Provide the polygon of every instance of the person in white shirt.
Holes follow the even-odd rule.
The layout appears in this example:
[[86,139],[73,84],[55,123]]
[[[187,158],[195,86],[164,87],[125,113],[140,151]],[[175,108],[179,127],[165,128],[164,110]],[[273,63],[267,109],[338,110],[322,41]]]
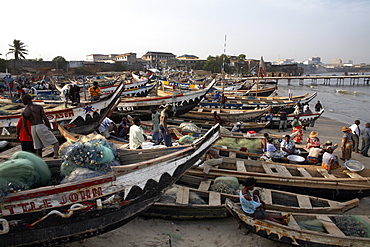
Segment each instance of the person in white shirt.
[[129,143],[130,149],[142,149],[142,143],[146,140],[143,129],[140,127],[141,123],[141,121],[139,117],[135,117],[133,120],[134,126],[133,124],[130,128],[129,135]]
[[114,130],[116,137],[117,135],[118,129],[114,121],[113,121],[107,117],[106,117],[99,126],[98,129],[99,133],[105,137],[105,138],[109,138],[110,136],[110,132]]
[[354,124],[352,124],[349,128],[351,129],[353,136],[352,134],[353,146],[353,150],[354,152],[359,153],[359,139],[361,132],[360,134],[360,129],[359,124],[360,126],[360,122],[359,120],[355,120]]
[[231,131],[232,132],[242,133],[241,128],[241,123],[239,122],[237,122],[233,127]]
[[282,155],[285,156],[287,156],[293,154],[300,154],[300,152],[299,150],[295,148],[295,144],[293,140],[291,140],[289,135],[285,135],[284,139],[281,143],[280,146]]

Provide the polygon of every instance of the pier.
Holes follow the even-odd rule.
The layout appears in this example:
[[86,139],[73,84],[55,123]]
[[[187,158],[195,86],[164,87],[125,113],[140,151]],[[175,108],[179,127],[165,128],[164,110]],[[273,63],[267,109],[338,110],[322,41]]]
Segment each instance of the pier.
[[304,84],[305,80],[310,80],[312,86],[313,85],[317,85],[319,79],[323,81],[323,85],[330,85],[334,80],[335,85],[345,85],[345,82],[349,83],[349,85],[359,85],[361,80],[364,86],[365,85],[369,85],[370,83],[370,75],[342,75],[338,76],[334,75],[328,76],[322,76],[319,75],[315,76],[294,76],[272,77],[262,77],[264,78],[258,77],[260,78],[254,77],[247,77],[242,79],[251,80],[254,82],[258,80],[261,82],[265,80],[267,81],[269,80],[273,80],[277,82],[277,84],[279,80],[286,80],[288,81],[288,85],[290,85],[292,79],[293,80],[299,80],[299,82],[302,86]]

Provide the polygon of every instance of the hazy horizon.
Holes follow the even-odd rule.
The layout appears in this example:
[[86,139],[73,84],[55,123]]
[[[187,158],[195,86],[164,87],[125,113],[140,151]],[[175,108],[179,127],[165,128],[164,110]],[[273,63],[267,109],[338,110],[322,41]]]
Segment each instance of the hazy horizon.
[[290,58],[296,61],[304,61],[311,57],[320,56],[323,63],[328,63],[333,59],[341,59],[344,63],[351,59],[355,64],[370,63],[370,14],[370,0],[303,0],[299,1],[289,0],[262,0],[258,1],[242,0],[226,1],[214,0],[195,1],[191,0],[182,2],[165,0],[152,1],[144,0],[110,0],[105,2],[94,0],[52,2],[44,0],[28,1],[27,0],[1,2],[4,29],[0,39],[0,57],[4,59],[14,39],[20,40],[26,45],[29,53],[25,58],[51,60],[57,56],[62,56],[69,61],[86,60],[86,56],[92,54],[120,54],[134,52],[140,57],[149,51],[169,52],[178,56],[186,54],[194,55],[205,60],[209,55],[216,56],[223,53],[225,35],[227,35],[226,48],[226,55],[246,54],[247,58],[258,59],[263,56],[265,61]]

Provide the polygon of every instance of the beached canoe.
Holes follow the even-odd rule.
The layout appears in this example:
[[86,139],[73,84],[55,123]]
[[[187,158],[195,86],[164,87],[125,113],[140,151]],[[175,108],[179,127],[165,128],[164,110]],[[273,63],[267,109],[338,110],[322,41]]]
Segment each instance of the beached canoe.
[[[194,124],[201,129],[199,131],[195,133],[200,133],[204,132],[210,128],[214,125],[214,121],[207,121],[195,119],[188,119],[184,118],[180,117],[174,118],[168,118],[167,123],[180,126],[181,124],[188,123]],[[260,131],[265,128],[269,126],[270,122],[241,122],[241,132],[245,134],[249,131],[259,132]],[[231,131],[233,127],[236,123],[227,123],[222,125],[222,126],[230,131]],[[182,132],[187,133],[186,129],[182,129]],[[234,132],[232,133],[238,135],[238,133]],[[192,133],[191,131],[188,133]]]
[[[239,206],[230,200],[226,200],[226,207],[234,216],[238,223],[250,231],[268,239],[296,246],[303,246],[307,247],[316,246],[328,247],[339,246],[350,246],[357,247],[370,246],[370,240],[368,232],[370,228],[370,220],[369,216],[336,215],[328,214],[321,215],[311,214],[293,213],[287,226],[267,220],[254,219],[246,215]],[[277,211],[272,213],[283,216],[286,213]]]
[[[169,219],[196,219],[221,218],[231,216],[227,211],[225,207],[225,201],[227,197],[234,202],[239,203],[239,195],[237,190],[235,194],[230,194],[227,188],[220,186],[218,191],[214,181],[209,179],[205,181],[198,177],[186,175],[183,175],[177,182],[177,184],[171,187],[154,205],[144,212],[141,216]],[[259,191],[261,200],[265,202],[267,209],[290,212],[311,213],[323,214],[334,213],[342,213],[350,209],[359,205],[359,199],[355,199],[345,202],[339,202],[326,199],[293,193],[257,187],[254,189]]]
[[[158,147],[154,146],[153,148],[148,149],[142,148],[144,149],[129,149],[127,146],[127,142],[125,143],[112,139],[107,140],[115,145],[119,154],[120,162],[122,165],[126,165],[134,163],[143,161],[154,158],[158,158],[172,153],[181,150],[188,148],[194,145],[195,142],[191,144],[179,145],[168,147],[164,147],[162,146]],[[61,126],[57,126],[61,134],[66,140],[74,142],[79,140],[79,139],[83,135],[71,133]],[[216,131],[219,132],[220,126],[217,124],[206,133],[212,132]],[[218,140],[216,139],[214,142]]]
[[[312,125],[324,112],[324,109],[323,109],[319,112],[317,112],[309,114],[305,114],[303,113],[299,115],[299,121],[301,121],[302,125],[307,127]],[[274,114],[273,119],[270,123],[269,126],[271,128],[279,128],[280,120],[280,115],[278,114]],[[292,128],[291,124],[295,116],[293,113],[287,115],[287,128]],[[260,119],[261,123],[262,122],[266,120],[263,118]]]
[[[98,127],[101,122],[111,110],[115,108],[120,99],[120,96],[125,86],[123,83],[117,87],[115,92],[109,95],[99,101],[91,102],[77,106],[69,108],[64,108],[64,106],[61,106],[56,109],[49,109],[44,111],[49,120],[53,128],[57,128],[57,123],[62,124],[70,131],[76,133],[84,134],[88,134],[94,131]],[[21,114],[17,114],[11,115],[0,116],[0,128],[5,129],[11,128],[15,128],[19,118],[21,117]]]
[[[290,100],[288,99],[274,99],[274,97],[264,97],[263,99],[259,99],[263,97],[252,98],[250,99],[245,96],[229,96],[226,103],[221,105],[223,108],[232,109],[250,109],[263,108],[269,106],[273,108],[274,112],[279,111],[280,107],[284,107],[286,109],[292,109],[291,112],[294,112],[294,107],[297,103],[298,99],[301,104],[307,104],[313,99],[317,96],[317,91],[308,97],[296,98]],[[207,97],[206,100],[202,101],[200,104],[201,107],[205,107],[216,108],[220,106],[220,102],[214,102],[213,97]],[[304,94],[307,95],[309,94]]]
[[166,189],[170,186],[190,167],[199,162],[199,158],[206,153],[211,146],[219,137],[219,129],[216,127],[207,133],[204,137],[199,139],[192,145],[182,150],[157,158],[135,163],[130,165],[112,166],[112,172],[105,175],[74,182],[21,191],[2,196],[0,204],[0,246],[17,246],[32,245],[36,246],[58,244],[88,238],[114,229],[132,220],[135,216],[149,207],[159,198]]
[[[337,200],[347,200],[355,198],[360,198],[370,196],[370,186],[369,182],[370,176],[370,169],[365,169],[360,172],[352,172],[344,168],[340,168],[333,170],[331,174],[319,166],[276,163],[268,163],[259,161],[224,157],[223,163],[216,168],[212,168],[208,176],[211,178],[222,176],[233,176],[242,181],[247,177],[254,177],[257,181],[257,186],[267,188],[269,188],[314,196]],[[186,174],[203,177],[203,170],[200,168],[191,168]]]
[[214,112],[216,111],[218,116],[225,121],[234,123],[239,122],[252,122],[259,118],[267,112],[271,107],[262,108],[264,109],[250,110],[227,109],[211,108],[199,107],[195,107],[194,109],[186,113],[181,115],[181,117],[189,120],[196,119],[198,120],[213,121]]
[[151,107],[155,107],[157,108],[164,107],[169,104],[172,105],[172,112],[170,117],[174,116],[176,117],[181,115],[193,109],[201,101],[216,82],[215,78],[207,88],[196,91],[193,91],[186,93],[175,94],[167,96],[141,97],[137,97],[129,99],[122,99],[115,111],[110,118],[118,123],[121,119],[123,114],[129,114],[132,116],[136,116],[140,117],[143,121],[151,119]]

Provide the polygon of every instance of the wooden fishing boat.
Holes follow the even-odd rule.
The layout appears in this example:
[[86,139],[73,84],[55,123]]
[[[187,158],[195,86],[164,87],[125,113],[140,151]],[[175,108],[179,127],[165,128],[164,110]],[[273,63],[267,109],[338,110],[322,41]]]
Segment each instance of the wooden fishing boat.
[[158,108],[170,104],[174,107],[170,117],[175,116],[179,116],[193,109],[204,97],[217,81],[214,79],[207,88],[192,92],[176,94],[175,95],[156,97],[138,97],[130,99],[121,100],[121,101],[112,116],[112,120],[116,121],[120,121],[122,117],[122,113],[140,117],[142,121],[143,120],[151,120],[151,113],[150,109],[152,106]]
[[[282,107],[287,108],[292,108],[292,112],[294,111],[293,107],[296,105],[298,100],[299,100],[301,104],[306,104],[308,103],[317,96],[317,91],[308,97],[297,98],[289,100],[290,99],[273,99],[276,97],[263,97],[265,99],[258,99],[262,97],[249,99],[243,95],[243,97],[237,96],[228,96],[227,102],[224,104],[222,104],[222,107],[229,109],[252,109],[261,108],[269,106],[273,107],[275,113],[277,111]],[[201,102],[200,105],[202,107],[207,107],[214,108],[220,106],[220,102],[214,102],[212,97],[207,97],[206,100]]]
[[[365,228],[369,229],[370,225],[370,220],[369,216],[332,215],[328,214],[321,215],[309,214],[293,213],[290,218],[288,225],[284,225],[267,220],[254,219],[246,215],[239,206],[230,200],[226,200],[226,207],[239,223],[241,225],[250,231],[268,239],[285,243],[296,246],[348,246],[361,247],[370,245],[370,238],[364,234],[351,235],[351,230],[346,229],[350,223],[357,225],[358,232],[363,232]],[[312,230],[308,230],[307,224],[314,221],[318,222],[317,224],[322,231],[322,232]],[[283,215],[286,213],[280,212],[274,212],[278,215]],[[350,226],[349,228],[354,228]]]
[[[274,163],[268,163],[259,161],[236,158],[224,157],[223,163],[216,168],[212,169],[208,175],[209,179],[221,176],[233,176],[242,181],[249,176],[253,176],[257,181],[257,186],[291,192],[338,200],[346,200],[365,197],[370,195],[370,185],[368,182],[370,178],[370,169],[365,169],[360,172],[352,172],[344,168],[340,168],[333,170],[331,174],[320,166]],[[191,168],[186,174],[203,177],[203,171],[199,168]]]
[[[158,158],[190,147],[194,144],[179,145],[168,147],[162,147],[146,149],[130,149],[127,147],[127,143],[123,143],[119,141],[109,139],[108,141],[114,143],[117,149],[117,153],[119,154],[120,162],[122,165],[126,165],[138,162],[147,160],[153,158]],[[81,136],[80,134],[71,133],[61,126],[58,126],[59,131],[65,139],[73,142],[78,141]],[[216,125],[209,130],[213,130],[215,129],[219,130],[220,126]],[[216,141],[218,140],[213,140]]]
[[[170,124],[179,126],[183,123],[190,123],[194,124],[201,129],[197,132],[193,132],[182,129],[181,132],[185,135],[191,133],[189,134],[195,135],[204,133],[205,131],[209,129],[214,125],[214,121],[205,121],[194,119],[188,119],[180,117],[174,118],[170,118],[166,121]],[[265,128],[269,126],[270,122],[242,122],[241,125],[241,132],[245,134],[250,131],[258,132]],[[231,130],[235,123],[227,123],[222,126],[230,131],[232,131]],[[238,135],[238,133],[233,133],[233,135]]]
[[[70,131],[76,133],[84,134],[88,134],[94,131],[105,117],[116,105],[119,102],[121,93],[123,92],[125,85],[122,83],[117,87],[115,92],[99,101],[86,103],[87,104],[80,104],[79,106],[68,108],[64,108],[64,105],[54,109],[45,110],[45,113],[51,123],[55,123],[51,125],[56,128],[56,123],[61,123]],[[21,117],[21,114],[17,114],[11,115],[0,116],[0,128],[6,129],[11,128],[15,128],[19,118]]]
[[266,113],[270,108],[268,107],[262,109],[252,110],[248,110],[226,109],[218,109],[199,107],[195,107],[194,109],[186,113],[181,116],[182,118],[193,119],[199,119],[209,121],[213,121],[214,111],[216,111],[219,116],[225,121],[234,123],[239,122],[247,122],[252,121],[257,119]]
[[[303,126],[309,126],[314,122],[324,113],[324,109],[320,109],[322,110],[319,112],[308,114],[301,114],[299,115],[299,119],[302,123]],[[274,114],[273,119],[270,124],[269,127],[273,128],[277,128],[279,127],[280,119],[280,115],[278,114]],[[287,127],[290,128],[292,127],[291,124],[293,120],[295,115],[293,114],[288,114],[287,117]],[[262,123],[264,119],[265,118],[261,118]]]
[[230,94],[231,96],[237,94],[237,95],[250,96],[254,96],[258,97],[259,96],[263,96],[267,97],[273,94],[277,88],[277,86],[272,86],[274,87],[265,87],[257,89],[252,89],[246,90],[242,89],[233,91],[230,91],[224,92],[225,96],[229,97]]
[[139,213],[151,206],[169,186],[173,184],[189,167],[199,162],[199,158],[206,153],[213,143],[219,136],[219,128],[216,126],[203,137],[199,139],[192,145],[182,150],[157,158],[135,163],[130,165],[115,166],[111,167],[112,172],[105,175],[83,180],[76,182],[57,185],[22,191],[6,195],[2,199],[0,203],[0,242],[2,246],[47,245],[69,242],[91,237],[114,229],[128,222]]
[[[198,177],[183,175],[177,182],[177,184],[172,186],[154,205],[140,215],[142,216],[169,219],[195,219],[222,218],[230,216],[225,207],[225,203],[226,197],[234,202],[239,203],[239,195],[215,191],[211,189],[214,181],[210,180],[205,181]],[[265,202],[267,209],[289,212],[312,213],[320,214],[337,213],[342,213],[350,209],[359,205],[359,199],[355,199],[345,202],[339,202],[321,198],[270,189],[257,187],[254,189],[259,191],[261,200]]]

